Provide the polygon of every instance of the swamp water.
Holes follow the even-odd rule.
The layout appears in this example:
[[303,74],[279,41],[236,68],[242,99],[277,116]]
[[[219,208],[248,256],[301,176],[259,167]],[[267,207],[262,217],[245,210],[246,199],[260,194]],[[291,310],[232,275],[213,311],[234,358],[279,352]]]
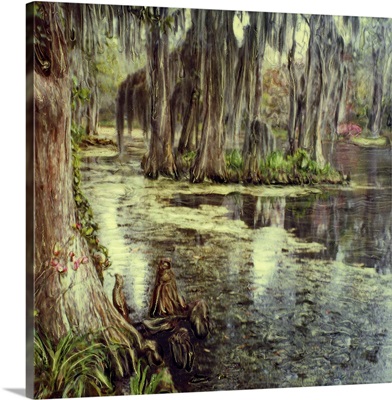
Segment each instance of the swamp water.
[[109,249],[112,265],[105,275],[105,290],[111,298],[115,272],[124,275],[127,300],[132,309],[131,318],[136,322],[146,319],[158,258],[170,256],[179,290],[187,302],[203,299],[208,303],[214,327],[211,335],[205,340],[195,340],[195,362],[191,372],[172,370],[176,386],[180,391],[220,390],[388,382],[392,382],[392,182],[391,150],[369,150],[343,144],[336,147],[331,163],[346,173],[350,171],[352,182],[350,186],[328,187],[278,187],[198,184],[192,185],[185,181],[175,182],[161,178],[156,181],[144,179],[140,167],[140,157],[144,150],[140,137],[128,138],[128,155],[121,160],[115,156],[99,155],[99,151],[86,152],[82,168],[83,179],[82,188],[90,202],[99,226],[99,239]]

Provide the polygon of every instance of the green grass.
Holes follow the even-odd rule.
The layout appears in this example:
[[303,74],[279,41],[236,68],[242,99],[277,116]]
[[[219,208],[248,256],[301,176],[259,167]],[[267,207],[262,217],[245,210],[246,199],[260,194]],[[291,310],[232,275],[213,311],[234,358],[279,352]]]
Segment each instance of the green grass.
[[100,126],[105,127],[116,128],[116,122],[113,118],[113,120],[100,120],[99,123]]
[[130,380],[130,394],[135,395],[148,394],[167,393],[171,393],[175,392],[173,383],[170,374],[167,373],[166,369],[162,369],[157,373],[151,373],[149,366],[143,366],[143,362],[139,360],[137,368],[134,375]]
[[279,151],[271,152],[260,164],[260,170],[262,178],[262,182],[268,184],[300,184],[323,183],[337,183],[341,182],[341,176],[333,169],[329,163],[322,167],[319,166],[309,155],[305,150],[299,148],[294,155],[285,157],[283,153]]
[[76,336],[71,332],[62,338],[56,346],[45,336],[36,332],[34,342],[34,357],[35,379],[34,390],[36,398],[75,397],[109,395],[113,393],[113,388],[109,378],[104,374],[108,364],[105,346],[100,343],[83,336]]
[[235,149],[234,150],[228,151],[226,152],[225,156],[226,166],[229,170],[238,171],[242,170],[243,168],[243,159],[241,154],[239,150]]

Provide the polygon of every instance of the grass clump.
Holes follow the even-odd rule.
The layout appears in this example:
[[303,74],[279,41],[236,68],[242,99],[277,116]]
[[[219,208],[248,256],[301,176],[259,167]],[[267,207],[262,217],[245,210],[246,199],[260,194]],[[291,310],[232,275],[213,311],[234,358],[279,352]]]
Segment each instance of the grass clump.
[[324,183],[341,183],[342,179],[338,172],[335,171],[329,163],[322,167],[318,165],[316,161],[312,160],[309,154],[304,149],[298,149],[293,155],[285,156],[282,152],[278,151],[270,153],[260,164],[260,171],[262,178],[262,182],[268,184],[301,184]]
[[234,149],[230,151],[227,151],[225,155],[226,167],[230,170],[237,171],[241,171],[243,168],[243,159],[241,154],[239,150],[238,149]]
[[151,373],[150,367],[139,360],[137,368],[134,375],[130,379],[130,394],[135,395],[149,394],[166,393],[175,393],[174,385],[170,375],[165,368],[161,369],[158,373]]
[[285,158],[282,152],[278,151],[275,151],[267,155],[265,159],[261,161],[260,166],[260,171],[263,183],[271,184],[272,183],[289,183],[288,175],[289,175],[291,170],[289,161]]
[[230,182],[237,182],[241,181],[241,178],[243,174],[244,161],[241,152],[237,149],[232,149],[234,150],[226,151],[225,158],[226,165],[228,178]]
[[76,336],[71,332],[62,338],[56,346],[45,336],[36,332],[34,340],[34,357],[35,379],[34,386],[35,398],[45,398],[97,396],[108,395],[113,394],[113,388],[109,378],[105,374],[108,364],[105,348],[103,344],[89,340],[84,336]]

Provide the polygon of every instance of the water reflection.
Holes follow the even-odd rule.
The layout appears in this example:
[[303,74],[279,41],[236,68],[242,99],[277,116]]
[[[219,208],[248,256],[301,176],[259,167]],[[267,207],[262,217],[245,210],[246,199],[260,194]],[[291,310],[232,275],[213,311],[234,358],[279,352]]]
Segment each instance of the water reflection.
[[345,262],[349,264],[356,264],[374,268],[383,273],[391,270],[391,229],[392,224],[391,195],[390,190],[371,189],[349,190],[343,190],[323,195],[310,195],[305,197],[291,198],[271,198],[235,193],[227,195],[217,195],[199,196],[184,194],[176,194],[170,204],[196,208],[203,204],[219,206],[224,206],[228,209],[227,218],[234,220],[242,220],[250,228],[256,230],[265,227],[280,227],[290,232],[294,232],[297,237],[307,242],[317,242],[324,245],[325,249],[317,257]]

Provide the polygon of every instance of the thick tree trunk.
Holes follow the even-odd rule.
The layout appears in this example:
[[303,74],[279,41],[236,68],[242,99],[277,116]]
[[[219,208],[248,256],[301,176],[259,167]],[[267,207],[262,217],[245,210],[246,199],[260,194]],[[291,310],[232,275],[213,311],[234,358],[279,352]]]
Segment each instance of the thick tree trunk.
[[[34,223],[35,248],[34,261],[35,285],[35,306],[38,316],[36,321],[50,339],[57,341],[70,331],[80,334],[100,331],[108,342],[114,341],[128,346],[134,362],[135,352],[154,348],[154,344],[144,340],[134,327],[128,324],[114,308],[104,291],[90,257],[87,243],[77,230],[72,228],[75,223],[76,205],[73,196],[73,176],[70,129],[70,80],[68,75],[67,48],[62,32],[57,3],[42,3],[46,20],[53,41],[45,44],[45,53],[50,63],[40,61],[35,63],[34,93],[35,107],[35,143],[34,150],[35,202]],[[71,261],[72,251],[76,258],[87,257],[82,264],[76,265]]]
[[270,132],[265,123],[261,123],[261,103],[263,91],[262,82],[263,84],[262,73],[264,55],[268,32],[268,14],[264,13],[250,13],[250,28],[245,39],[248,43],[249,51],[251,58],[247,80],[247,85],[248,97],[247,101],[248,117],[243,148],[242,152],[244,163],[243,178],[245,182],[252,183],[260,183],[260,178],[259,168],[261,159],[267,155],[271,147],[265,146],[271,141],[269,136]]
[[306,69],[307,73],[306,82],[306,103],[305,114],[304,135],[303,142],[305,149],[309,151],[312,158],[323,167],[325,160],[323,154],[321,144],[321,132],[319,128],[320,108],[322,105],[322,93],[325,82],[324,83],[322,72],[320,46],[316,35],[320,34],[319,29],[323,16],[316,16],[312,15],[310,19],[310,35],[308,47],[307,62]]
[[[149,152],[144,163],[144,172],[146,177],[156,179],[160,174],[174,178],[178,177],[177,169],[174,160],[172,148],[171,128],[170,117],[170,100],[169,61],[169,46],[167,33],[155,22],[151,27],[150,50],[150,64],[149,69],[151,84],[150,90],[151,96],[151,136]],[[167,16],[167,9],[160,10],[155,8],[154,13],[155,17],[163,21]]]
[[221,37],[222,24],[220,11],[200,11],[205,14],[204,27],[206,34],[206,40],[205,47],[201,49],[204,53],[204,73],[202,77],[204,116],[201,141],[194,163],[191,168],[190,173],[190,178],[191,182],[202,182],[206,178],[216,182],[227,182],[227,176],[225,158],[225,147],[223,121],[223,93],[224,59],[219,41]]

